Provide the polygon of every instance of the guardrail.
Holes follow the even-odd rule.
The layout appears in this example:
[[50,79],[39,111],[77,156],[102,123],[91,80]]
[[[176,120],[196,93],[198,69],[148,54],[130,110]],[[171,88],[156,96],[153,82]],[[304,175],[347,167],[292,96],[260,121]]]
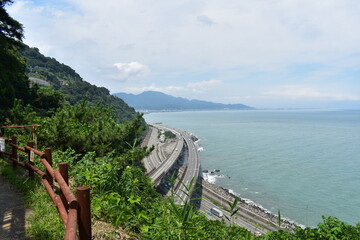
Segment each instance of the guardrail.
[[[34,142],[29,142],[23,147],[17,145],[17,138],[13,137],[10,139],[0,137],[6,143],[11,147],[12,152],[6,152],[5,149],[0,150],[0,155],[8,155],[14,169],[20,166],[28,170],[29,177],[33,178],[36,172],[41,178],[41,182],[42,182],[59,213],[65,228],[65,235],[64,240],[90,240],[92,237],[91,222],[90,199],[90,187],[76,187],[76,198],[70,189],[68,183],[68,164],[64,162],[58,165],[58,170],[53,169],[52,164],[52,155],[51,148],[46,148],[44,153],[34,148]],[[47,171],[44,172],[37,168],[32,160],[32,154],[39,156],[41,162]],[[22,162],[18,160],[18,151],[28,154],[28,162]],[[56,181],[60,189],[60,193],[58,195],[54,190],[54,180]]]

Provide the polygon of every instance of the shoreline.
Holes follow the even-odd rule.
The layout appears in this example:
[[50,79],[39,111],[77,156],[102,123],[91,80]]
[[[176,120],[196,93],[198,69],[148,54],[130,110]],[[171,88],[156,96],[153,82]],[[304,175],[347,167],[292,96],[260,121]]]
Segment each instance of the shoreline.
[[[258,205],[253,201],[249,199],[243,199],[239,197],[236,193],[231,190],[215,184],[208,181],[204,178],[203,172],[199,172],[198,179],[197,183],[201,184],[203,197],[202,198],[206,198],[215,202],[214,204],[223,208],[228,208],[227,203],[228,202],[232,203],[236,197],[240,198],[237,205],[240,209],[238,213],[238,217],[243,220],[252,222],[253,226],[258,226],[262,229],[268,231],[276,231],[280,229],[286,229],[291,231],[295,229],[298,225],[294,222],[286,218],[281,218],[281,224],[279,228],[278,223],[278,216],[272,213],[260,205]],[[190,148],[198,152],[200,148],[199,143],[201,139],[193,133],[187,132],[189,135],[188,139],[195,144],[195,148]],[[200,161],[199,167],[201,170],[201,158]]]
[[[202,186],[211,190],[217,194],[225,200],[231,202],[233,202],[236,197],[240,198],[239,202],[238,202],[237,206],[248,211],[253,214],[258,216],[270,222],[276,226],[278,226],[278,216],[272,213],[268,210],[258,205],[253,201],[249,199],[245,199],[241,198],[230,192],[230,190],[218,185],[209,182],[201,176],[199,176]],[[280,227],[284,229],[293,230],[297,227],[301,226],[290,220],[285,217],[281,219],[281,223]]]
[[[339,170],[343,170],[344,163],[335,162],[338,154],[328,154],[329,151],[323,154],[316,155],[319,159],[306,158],[306,163],[313,167],[309,168],[307,173],[308,179],[305,177],[303,182],[299,182],[294,174],[290,175],[288,171],[282,171],[284,177],[279,179],[273,179],[271,174],[274,170],[283,168],[271,168],[275,165],[273,161],[266,162],[262,160],[274,156],[266,153],[269,147],[270,150],[275,152],[271,145],[266,145],[265,153],[258,156],[250,152],[252,144],[245,137],[241,143],[234,141],[238,136],[230,131],[224,131],[229,130],[241,123],[245,124],[256,117],[263,119],[279,119],[277,115],[270,115],[263,113],[255,115],[244,115],[245,121],[240,120],[242,115],[238,114],[231,115],[235,120],[222,115],[200,114],[194,117],[190,113],[174,116],[170,114],[161,114],[152,116],[148,116],[147,120],[158,121],[163,118],[164,124],[172,125],[185,130],[192,132],[202,140],[196,143],[206,149],[200,153],[200,157],[202,170],[207,169],[211,170],[220,168],[221,172],[220,174],[224,174],[226,179],[221,179],[217,178],[214,184],[226,188],[235,195],[240,194],[240,197],[248,198],[266,210],[270,210],[275,216],[280,208],[283,219],[287,218],[290,222],[294,221],[296,226],[303,227],[316,228],[318,224],[323,222],[321,215],[336,217],[349,224],[354,225],[357,223],[356,216],[358,209],[352,207],[356,202],[356,198],[347,198],[349,194],[355,188],[343,183],[333,186],[327,184],[322,180],[331,175],[325,175],[323,178],[319,179],[314,172],[321,174],[326,173],[325,167],[318,170],[316,168],[324,156],[332,163],[338,163]],[[286,156],[291,153],[294,160],[294,166],[300,168],[293,168],[298,174],[303,173],[303,157],[296,152],[296,145],[302,143],[308,138],[297,138],[299,141],[290,142],[284,141],[287,145],[286,152],[282,152],[281,144],[274,142],[279,157],[274,158],[273,160],[287,162]],[[304,125],[310,127],[308,132],[295,128],[292,134],[301,134],[301,136],[311,136],[312,132],[310,130],[318,123],[322,125],[326,124],[329,128],[339,126],[343,126],[336,122],[329,122],[327,118],[316,118],[320,115],[310,113],[301,116],[305,118]],[[337,113],[327,115],[336,117],[336,119],[346,120],[357,126],[353,121],[359,115]],[[286,118],[290,121],[285,124],[280,133],[295,125],[293,121],[298,122],[297,114],[278,115]],[[336,198],[329,202],[320,194],[315,193],[321,189],[321,193],[332,194],[336,190],[347,190],[336,194]],[[331,136],[335,135],[342,136],[345,131],[328,131],[325,127],[320,129]],[[249,175],[244,168],[236,170],[231,164],[236,160],[236,166],[241,167],[241,164],[246,163],[247,170],[255,173]],[[326,188],[318,188],[322,185],[308,185],[310,179],[319,180]],[[247,133],[256,132],[259,125],[257,123],[248,128],[244,128]],[[258,173],[254,172],[259,166],[267,166],[272,167],[264,170]],[[334,176],[327,180],[337,183],[337,174],[342,172],[333,172]],[[260,139],[256,134],[251,134],[251,141],[255,143]],[[282,185],[276,185],[277,188],[273,189],[269,192],[266,187],[273,183]],[[249,157],[254,157],[260,161],[250,166],[251,162]],[[347,158],[351,164],[358,165],[355,158]],[[354,147],[349,152],[351,157],[354,153],[359,152]],[[237,156],[237,149],[244,151],[244,157],[241,155]],[[306,153],[312,156],[314,148],[312,147]],[[276,122],[269,121],[269,127],[273,127]],[[249,182],[252,176],[256,176],[255,182]],[[349,132],[356,128],[349,124]],[[228,119],[234,126],[225,124]],[[220,161],[225,157],[229,164]],[[287,165],[283,165],[288,169],[293,170]],[[302,188],[304,192],[295,191]],[[342,208],[332,207],[336,204]],[[217,141],[221,141],[221,145],[217,145]],[[214,115],[214,119],[207,119]],[[243,171],[239,177],[239,170]],[[307,187],[299,188],[305,186],[312,186],[312,188]],[[260,175],[265,174],[265,179]],[[224,125],[224,129],[218,128]],[[333,149],[335,153],[339,149]],[[292,184],[287,180],[293,180]],[[270,178],[271,182],[265,180]],[[285,139],[289,138],[285,134]],[[227,177],[232,177],[228,181]],[[230,142],[232,146],[229,149]],[[314,119],[319,121],[313,122]],[[334,140],[334,144],[338,142]],[[267,141],[265,143],[273,143]]]
[[[239,198],[239,203],[238,201],[237,207],[248,210],[252,214],[256,215],[262,218],[278,227],[278,216],[266,209],[260,205],[256,204],[253,200],[239,197],[241,195],[234,192],[229,191],[231,190],[215,184],[208,181],[209,178],[205,179],[204,176],[204,172],[201,171],[201,175],[199,175],[199,181],[202,187],[206,186],[205,187],[210,189],[218,195],[231,203],[236,199],[234,198]],[[284,229],[293,230],[297,227],[305,227],[305,226],[298,224],[291,220],[285,217],[281,217],[281,223],[280,228]],[[193,140],[197,148],[199,148],[199,143],[201,139],[195,135],[191,133],[194,138]],[[200,163],[201,165],[201,158]]]

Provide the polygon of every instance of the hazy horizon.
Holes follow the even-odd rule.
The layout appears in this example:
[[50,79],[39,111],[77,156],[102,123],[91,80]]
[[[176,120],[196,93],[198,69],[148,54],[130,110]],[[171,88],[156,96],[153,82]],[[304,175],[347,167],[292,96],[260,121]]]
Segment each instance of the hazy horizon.
[[[360,106],[356,106],[353,108],[338,107],[334,106],[330,107],[261,107],[246,105],[247,106],[252,108],[254,108],[250,110],[313,110],[360,110]],[[214,103],[218,103],[219,102],[215,102],[204,99],[190,98],[178,96],[187,100],[197,100],[210,102]],[[146,91],[139,93],[126,93],[124,94],[140,95],[146,92],[154,92],[163,93],[163,92],[148,90],[150,91]],[[192,110],[168,110],[171,111],[194,111]],[[123,92],[116,92],[118,93],[114,93],[112,94],[125,93]],[[177,97],[170,94],[166,94],[173,97]],[[211,111],[222,111],[220,110],[208,110]],[[241,103],[230,103],[233,104],[243,104]],[[150,110],[155,112],[160,110]],[[139,110],[145,110],[143,109],[136,109]],[[238,110],[232,109],[236,111]]]

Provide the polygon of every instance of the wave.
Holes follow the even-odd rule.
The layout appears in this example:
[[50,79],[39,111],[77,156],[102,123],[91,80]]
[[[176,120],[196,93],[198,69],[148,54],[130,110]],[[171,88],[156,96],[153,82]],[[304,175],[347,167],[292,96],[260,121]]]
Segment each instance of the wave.
[[202,152],[206,150],[202,147],[200,147],[196,150],[198,150],[198,152]]
[[226,177],[222,174],[212,175],[214,174],[208,173],[202,173],[203,176],[202,176],[204,180],[208,182],[213,184],[215,183],[217,178],[224,178]]

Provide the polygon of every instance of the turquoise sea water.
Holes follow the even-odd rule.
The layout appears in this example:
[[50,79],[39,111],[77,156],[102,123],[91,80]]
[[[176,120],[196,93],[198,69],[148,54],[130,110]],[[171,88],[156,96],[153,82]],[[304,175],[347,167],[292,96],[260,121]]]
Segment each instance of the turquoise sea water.
[[215,111],[151,113],[144,116],[148,123],[161,122],[166,125],[192,132],[200,138],[199,145],[205,149],[200,155],[202,169],[220,169],[224,176],[216,179],[216,183],[237,193],[243,198],[248,198],[274,213],[280,208],[282,216],[308,226],[314,226],[322,220],[320,216],[337,216],[340,220],[353,224],[360,222],[360,111],[308,111],[304,110],[286,111],[255,110],[253,111]]

